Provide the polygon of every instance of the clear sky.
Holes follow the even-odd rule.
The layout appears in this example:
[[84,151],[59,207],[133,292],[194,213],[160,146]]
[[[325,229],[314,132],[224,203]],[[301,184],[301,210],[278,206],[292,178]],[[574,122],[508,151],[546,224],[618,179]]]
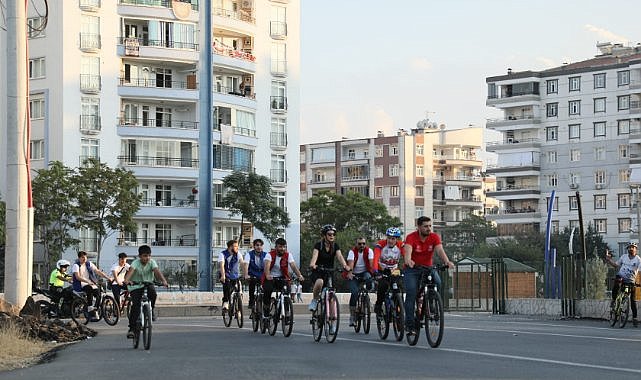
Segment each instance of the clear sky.
[[433,121],[446,124],[448,129],[461,128],[469,125],[484,126],[487,119],[501,114],[485,105],[487,90],[485,77],[506,74],[508,67],[515,71],[540,70],[590,58],[597,54],[596,42],[617,42],[634,45],[641,41],[641,1],[635,0],[440,0],[301,0],[301,143],[323,142],[347,138],[373,137],[378,129],[389,135],[400,128],[410,129],[427,116]]

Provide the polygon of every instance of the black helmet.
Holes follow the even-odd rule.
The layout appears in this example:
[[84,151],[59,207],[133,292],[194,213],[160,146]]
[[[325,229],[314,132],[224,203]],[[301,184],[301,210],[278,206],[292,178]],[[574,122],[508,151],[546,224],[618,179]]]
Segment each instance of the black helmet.
[[337,230],[336,229],[332,224],[325,224],[321,229],[321,235],[325,236],[327,233],[328,232],[333,231],[335,234]]

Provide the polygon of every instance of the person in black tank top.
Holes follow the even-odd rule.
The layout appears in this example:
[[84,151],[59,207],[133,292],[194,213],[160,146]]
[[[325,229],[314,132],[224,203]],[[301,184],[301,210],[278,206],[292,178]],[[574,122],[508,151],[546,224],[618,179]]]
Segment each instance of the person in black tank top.
[[[312,271],[319,267],[330,269],[334,267],[334,259],[337,258],[345,270],[350,270],[346,262],[338,245],[335,241],[336,229],[333,225],[324,225],[321,230],[322,240],[315,244],[310,262],[310,267]],[[325,279],[319,273],[312,272],[311,278],[313,283],[313,298],[309,306],[310,311],[315,310]]]

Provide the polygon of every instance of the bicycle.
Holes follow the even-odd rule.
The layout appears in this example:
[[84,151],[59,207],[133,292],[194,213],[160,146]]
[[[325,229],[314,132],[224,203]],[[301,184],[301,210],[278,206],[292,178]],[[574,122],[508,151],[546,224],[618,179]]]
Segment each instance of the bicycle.
[[263,291],[261,282],[259,278],[251,276],[251,280],[255,280],[254,300],[254,304],[252,305],[251,312],[249,317],[252,321],[252,328],[253,332],[257,332],[261,327],[261,333],[265,333],[267,326],[263,322]]
[[359,333],[362,325],[364,334],[369,334],[370,329],[371,317],[371,305],[368,288],[368,281],[358,278],[359,287],[359,291],[354,315],[355,319],[354,329],[356,333]]
[[339,303],[333,285],[333,274],[336,270],[319,267],[315,270],[323,274],[327,274],[327,279],[321,292],[321,297],[314,310],[311,317],[310,322],[312,326],[313,337],[316,342],[320,341],[324,329],[325,337],[328,343],[333,343],[337,336],[339,328],[340,316],[340,312]]
[[130,308],[131,298],[127,289],[125,288],[121,288],[120,293],[120,304],[117,303],[112,295],[105,295],[114,301],[112,307],[110,302],[103,306],[103,313],[106,323],[112,326],[116,325],[126,309],[126,316],[129,317],[130,312]]
[[293,304],[290,295],[287,280],[283,277],[273,278],[274,284],[274,290],[275,295],[271,298],[268,319],[268,331],[271,336],[275,335],[279,321],[280,321],[284,337],[290,337],[292,330],[294,321],[293,310]]
[[145,281],[143,282],[132,282],[131,285],[143,285],[143,294],[141,299],[140,312],[139,317],[133,330],[134,335],[133,340],[133,348],[137,349],[139,346],[141,332],[142,334],[144,350],[149,350],[151,346],[152,326],[152,322],[153,318],[151,301],[148,297],[148,287],[155,285],[153,284],[160,285],[160,283],[150,282]]
[[389,333],[390,324],[392,324],[396,341],[401,341],[404,336],[404,332],[405,314],[404,310],[403,297],[400,289],[399,282],[402,276],[399,269],[390,272],[389,270],[380,274],[381,278],[385,279],[389,279],[389,286],[383,303],[381,309],[382,313],[376,315],[377,326],[380,339],[385,340]]
[[619,292],[610,310],[610,314],[609,321],[611,326],[614,327],[618,321],[620,328],[624,328],[627,323],[629,317],[632,288],[634,286],[639,287],[641,286],[633,283],[624,283],[622,278],[617,277],[616,280],[619,284]]
[[87,324],[90,322],[99,322],[104,316],[106,324],[113,326],[118,322],[117,307],[115,300],[111,295],[107,294],[103,283],[97,283],[100,292],[98,298],[100,299],[94,303],[100,305],[89,312],[89,305],[86,294],[84,293],[79,297],[75,297],[71,305],[71,317],[76,323]]
[[426,266],[418,266],[414,267],[420,271],[419,287],[417,289],[415,315],[414,323],[416,330],[415,334],[407,334],[407,342],[410,346],[414,346],[418,341],[420,330],[424,325],[426,331],[426,335],[429,345],[434,348],[439,346],[442,340],[444,329],[444,311],[441,297],[437,288],[432,271],[435,270],[442,270],[448,267],[437,264],[432,267]]
[[236,319],[238,327],[242,328],[244,323],[242,305],[242,291],[241,286],[240,279],[230,279],[230,285],[234,288],[230,298],[229,305],[228,309],[223,309],[222,314],[225,327],[230,327],[231,325],[232,319]]

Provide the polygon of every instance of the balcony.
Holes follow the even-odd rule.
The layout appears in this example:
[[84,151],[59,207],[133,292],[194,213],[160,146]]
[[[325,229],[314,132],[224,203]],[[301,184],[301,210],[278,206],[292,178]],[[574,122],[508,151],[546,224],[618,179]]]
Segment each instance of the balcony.
[[236,11],[230,9],[222,8],[213,8],[213,12],[214,16],[218,16],[221,19],[225,19],[241,21],[247,23],[255,25],[256,24],[256,20],[251,10],[246,10],[240,9]]
[[156,98],[163,99],[180,99],[184,100],[197,101],[199,97],[198,87],[194,75],[192,80],[188,75],[187,81],[183,81],[131,78],[119,78],[119,84],[118,95],[122,97],[142,97],[152,99]]
[[159,128],[182,129],[197,130],[200,122],[192,121],[176,120],[172,119],[168,120],[164,119],[121,118],[120,118],[118,120],[118,125],[124,127],[144,127]]
[[500,199],[538,199],[541,192],[540,187],[536,185],[509,185],[504,188],[498,186],[496,190],[486,192],[486,196],[493,197]]
[[[144,6],[149,7],[155,7],[172,8],[172,0],[119,0],[119,4],[124,5]],[[198,0],[191,0],[191,9],[198,12],[199,8]],[[88,1],[90,0],[83,0]],[[94,0],[92,1],[98,1]]]
[[460,175],[456,176],[445,177],[445,185],[453,186],[472,187],[482,187],[482,176],[468,176]]
[[526,129],[534,128],[539,126],[541,122],[541,118],[539,116],[529,115],[525,115],[521,116],[509,116],[505,118],[492,118],[486,119],[486,127],[490,129],[501,131],[511,130]]
[[255,95],[251,89],[245,88],[243,92],[238,89],[217,85],[213,86],[213,92],[221,95],[213,97],[215,101],[219,101],[223,103],[228,103],[234,105],[239,105],[245,107],[252,108],[256,108]]
[[500,107],[506,105],[510,107],[529,105],[536,105],[540,100],[540,96],[538,82],[527,82],[523,83],[519,83],[500,86],[500,96],[495,93],[491,93],[488,97],[486,103],[487,106],[493,106]]
[[270,108],[273,113],[285,113],[287,110],[287,97],[283,96],[271,96],[270,99]]
[[273,148],[278,149],[278,148],[282,149],[286,149],[287,147],[287,134],[285,133],[281,133],[274,132],[270,133],[270,146]]
[[152,40],[145,38],[128,38],[118,37],[117,54],[123,57],[141,57],[158,60],[168,61],[193,62],[197,62],[199,58],[199,45],[195,43],[191,42],[164,40]]
[[507,164],[503,165],[488,165],[485,171],[489,174],[494,174],[498,176],[510,175],[511,172],[515,176],[536,176],[540,174],[540,163],[537,159],[537,161]]
[[286,38],[287,34],[287,24],[286,22],[278,21],[271,21],[270,24],[270,34],[271,38],[280,40]]
[[363,181],[369,180],[369,175],[365,174],[361,175],[342,176],[340,181],[344,182]]
[[80,115],[80,132],[88,134],[98,134],[101,130],[101,119],[100,115]]
[[479,197],[473,196],[474,197],[469,197],[458,199],[445,199],[445,207],[462,207],[478,209],[483,209],[483,203]]
[[281,77],[285,77],[287,74],[287,61],[285,60],[272,60],[271,63],[271,74],[275,76]]
[[84,52],[96,52],[100,50],[101,46],[101,35],[99,34],[80,33],[79,38],[79,48]]
[[630,103],[629,107],[629,111],[630,115],[634,115],[636,117],[641,117],[641,101],[637,100],[631,100]]
[[511,149],[535,149],[541,147],[541,139],[535,138],[518,139],[514,138],[508,138],[502,141],[486,142],[486,152],[493,152]]
[[118,246],[131,246],[136,247],[141,245],[160,246],[180,247],[184,246],[189,247],[198,247],[198,241],[195,234],[184,234],[186,235],[181,235],[177,238],[156,239],[148,238],[134,238],[130,239],[124,238],[118,238]]
[[221,66],[233,67],[242,70],[250,72],[255,72],[256,68],[256,57],[248,51],[234,49],[218,42],[214,42],[213,49],[215,55],[215,64]]
[[189,158],[162,157],[154,156],[117,156],[120,163],[127,166],[136,166],[159,167],[198,168],[198,160]]
[[84,11],[96,11],[100,9],[101,5],[101,0],[79,0],[79,7]]
[[101,75],[80,74],[80,88],[81,92],[89,94],[98,94],[101,89]]

